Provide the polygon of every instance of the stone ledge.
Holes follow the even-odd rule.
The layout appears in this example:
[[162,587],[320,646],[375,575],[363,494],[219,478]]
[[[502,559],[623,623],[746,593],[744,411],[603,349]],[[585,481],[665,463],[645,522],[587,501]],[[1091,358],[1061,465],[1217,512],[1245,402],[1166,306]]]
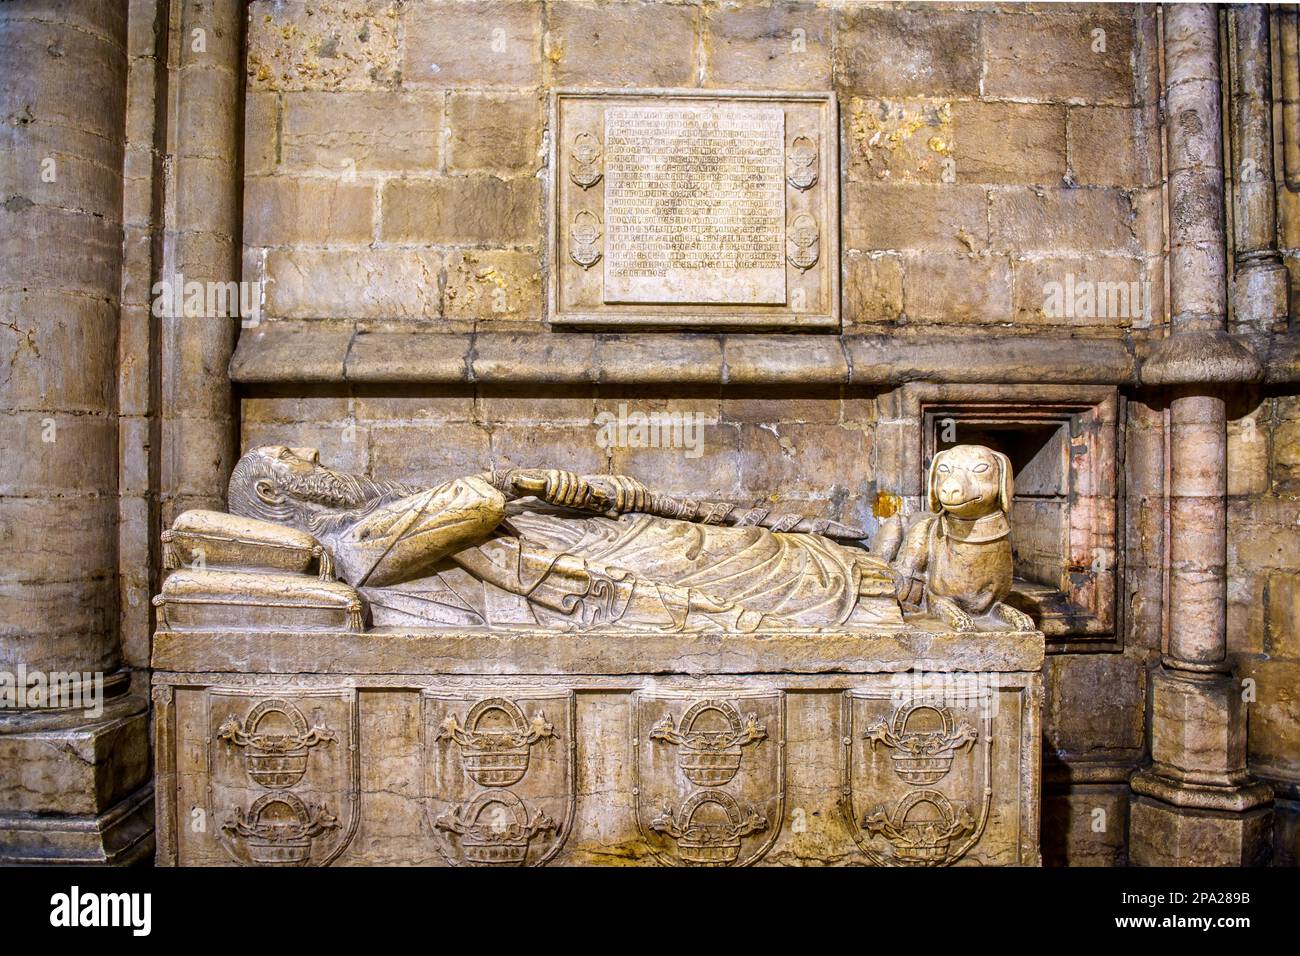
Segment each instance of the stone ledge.
[[626,632],[567,632],[515,629],[401,630],[381,628],[362,633],[290,631],[158,631],[155,637],[152,665],[155,670],[178,673],[216,672],[301,674],[590,675],[679,674],[708,675],[773,673],[802,674],[906,672],[914,668],[939,672],[1036,672],[1042,668],[1045,641],[1039,632],[962,634],[908,628],[865,632],[775,632],[756,634]]
[[994,340],[981,333],[978,337],[920,339],[912,336],[863,335],[656,333],[626,334],[575,332],[508,333],[504,332],[451,333],[422,330],[374,332],[356,329],[352,323],[277,321],[243,333],[229,368],[232,381],[242,384],[282,384],[286,383],[453,384],[481,383],[551,385],[603,384],[846,385],[894,385],[908,381],[1089,383],[1127,385],[1137,383],[1137,361],[1130,345],[1119,339],[1079,339],[1033,336]]
[[1133,343],[1123,339],[1046,336],[989,337],[984,331],[968,336],[863,335],[659,333],[623,334],[557,331],[453,333],[423,330],[359,331],[352,322],[276,322],[243,332],[230,365],[230,377],[238,384],[392,384],[437,385],[487,383],[517,385],[851,385],[891,387],[907,382],[1138,385],[1284,383],[1300,381],[1300,333],[1251,338],[1221,333],[1223,350],[1234,362],[1176,361],[1170,351],[1183,352],[1181,337]]

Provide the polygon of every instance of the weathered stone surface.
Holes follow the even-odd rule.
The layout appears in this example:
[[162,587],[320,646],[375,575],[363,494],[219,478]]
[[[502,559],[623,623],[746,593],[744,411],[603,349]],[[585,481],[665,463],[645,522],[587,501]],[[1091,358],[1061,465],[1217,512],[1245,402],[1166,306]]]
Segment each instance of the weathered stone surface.
[[703,11],[703,41],[708,85],[721,88],[826,89],[832,85],[832,15],[830,10],[813,3],[771,2],[767,3],[705,7]]
[[1133,20],[1114,9],[1100,6],[1062,13],[1038,11],[1031,14],[996,17],[986,22],[982,36],[985,58],[982,91],[990,96],[1084,103],[1131,103],[1135,92],[1131,60],[1134,41]]
[[349,179],[359,171],[400,171],[438,169],[443,139],[442,114],[443,99],[440,94],[353,92],[290,92],[282,95],[283,113],[280,123],[279,157],[285,169],[332,172]]
[[934,255],[908,256],[905,261],[904,308],[909,321],[926,323],[1007,321],[1012,315],[1011,261],[1006,257],[998,255]]
[[843,319],[846,326],[896,321],[903,311],[903,267],[900,258],[893,256],[879,256],[850,253],[844,257],[844,293],[845,301]]
[[423,180],[391,179],[383,189],[380,235],[385,241],[484,244],[522,244],[537,241],[540,210],[540,189],[536,180],[527,178],[503,179],[486,175],[474,175]]
[[271,250],[266,256],[266,312],[269,317],[295,319],[437,319],[441,313],[440,254],[425,250]]
[[698,7],[647,3],[639,0],[613,5],[574,0],[548,7],[548,30],[546,55],[551,65],[551,74],[556,85],[582,87],[614,87],[633,86],[670,88],[692,86],[695,68]]
[[485,171],[504,174],[532,172],[542,164],[541,147],[544,106],[542,98],[535,94],[454,92],[449,94],[447,107],[448,149],[447,168],[457,172]]
[[962,183],[1030,183],[1051,186],[1059,185],[1066,171],[1065,110],[1061,107],[1035,104],[970,101],[955,103],[951,109],[952,146],[951,151],[956,181]]
[[396,86],[403,81],[403,65],[400,53],[400,4],[391,0],[367,0],[358,4],[347,0],[268,2],[261,0],[249,6],[247,69],[249,86],[255,89],[284,90],[357,90]]
[[277,176],[250,178],[245,182],[244,203],[244,241],[251,245],[276,245],[311,244],[323,242],[356,243],[368,242],[373,236],[373,217],[374,187],[368,183]]
[[401,62],[403,86],[413,87],[454,88],[471,86],[490,87],[532,87],[540,83],[542,72],[541,50],[543,5],[499,0],[483,3],[472,0],[438,0],[403,6],[404,47]]
[[542,266],[536,254],[521,252],[481,250],[466,250],[451,254],[446,264],[446,287],[444,293],[444,311],[449,319],[488,321],[540,321],[543,309],[544,294]]
[[860,9],[844,7],[836,10],[836,30],[840,43],[835,82],[840,90],[869,94],[887,89],[894,95],[979,95],[982,61],[979,17],[974,12],[876,8]]
[[993,191],[990,196],[989,210],[994,248],[1016,251],[1075,249],[1087,251],[1135,251],[1136,244],[1132,229],[1133,212],[1127,195],[1121,191],[1109,189],[1016,189]]

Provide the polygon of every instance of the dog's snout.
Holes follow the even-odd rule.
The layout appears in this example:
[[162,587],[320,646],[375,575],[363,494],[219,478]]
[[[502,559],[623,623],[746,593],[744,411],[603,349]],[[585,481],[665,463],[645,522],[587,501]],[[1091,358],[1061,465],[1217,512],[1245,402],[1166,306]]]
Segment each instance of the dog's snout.
[[954,503],[964,501],[966,497],[966,490],[963,483],[954,477],[950,477],[941,482],[939,489],[940,500],[945,503]]

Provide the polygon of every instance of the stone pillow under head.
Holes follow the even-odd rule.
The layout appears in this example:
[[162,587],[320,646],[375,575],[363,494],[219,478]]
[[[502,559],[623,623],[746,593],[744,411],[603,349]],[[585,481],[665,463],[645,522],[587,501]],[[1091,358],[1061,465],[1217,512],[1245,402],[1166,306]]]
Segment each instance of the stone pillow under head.
[[153,599],[160,629],[246,629],[363,631],[364,627],[364,604],[354,588],[340,582],[320,581],[300,574],[238,570],[195,570],[184,568],[168,576],[159,595]]
[[306,573],[313,564],[318,566],[320,580],[334,581],[333,561],[327,549],[308,533],[258,519],[209,510],[189,510],[177,517],[171,528],[162,533],[164,568],[171,570],[186,566],[209,566],[244,568],[277,572]]

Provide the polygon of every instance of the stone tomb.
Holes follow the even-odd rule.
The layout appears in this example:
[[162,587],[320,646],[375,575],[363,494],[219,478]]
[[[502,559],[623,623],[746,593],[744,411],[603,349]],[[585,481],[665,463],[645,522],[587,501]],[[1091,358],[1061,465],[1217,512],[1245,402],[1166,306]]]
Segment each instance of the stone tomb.
[[754,328],[838,327],[838,123],[832,94],[668,90],[624,92],[557,91],[552,100],[551,260],[550,319],[553,324],[576,326],[700,326]]
[[297,631],[159,631],[154,651],[160,865],[541,865],[1038,865],[1042,635],[1035,632],[960,634],[911,626],[860,632],[696,634],[376,629],[363,634]]

